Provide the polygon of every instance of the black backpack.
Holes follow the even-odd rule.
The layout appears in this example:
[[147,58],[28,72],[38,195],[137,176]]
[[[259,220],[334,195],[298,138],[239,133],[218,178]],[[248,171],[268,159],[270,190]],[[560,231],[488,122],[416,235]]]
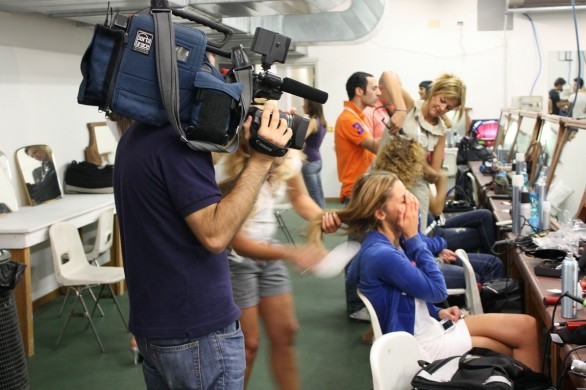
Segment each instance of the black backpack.
[[546,375],[534,371],[516,359],[485,348],[473,348],[463,355],[437,360],[431,363],[419,361],[420,366],[424,367],[414,376],[411,382],[413,389],[422,390],[460,389],[465,390],[540,390],[555,389]]
[[490,159],[491,153],[483,146],[478,144],[473,138],[463,137],[460,141],[458,146],[457,159],[457,164],[462,165],[467,164],[468,161],[484,161]]

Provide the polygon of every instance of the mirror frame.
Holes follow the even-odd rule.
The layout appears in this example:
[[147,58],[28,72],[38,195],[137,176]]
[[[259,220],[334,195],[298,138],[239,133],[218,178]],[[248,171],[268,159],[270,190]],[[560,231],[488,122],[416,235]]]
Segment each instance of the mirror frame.
[[535,118],[536,120],[532,130],[531,131],[531,137],[528,145],[526,150],[522,151],[525,155],[533,142],[537,139],[537,135],[541,126],[541,122],[539,113],[537,112],[523,110],[519,110],[519,118],[517,131],[516,135],[509,152],[508,160],[511,162],[516,153],[522,152],[516,150],[519,136],[519,132],[521,131],[521,127],[524,118]]
[[[571,131],[569,128],[575,128],[579,129],[578,131],[586,131],[586,120],[578,120],[566,117],[558,117],[560,120],[560,125],[561,141],[556,149],[555,156],[549,174],[548,172],[547,185],[548,190],[552,181],[564,148],[566,144]],[[577,217],[586,214],[586,184],[583,192],[583,196],[576,212],[572,217]],[[555,117],[554,115],[550,115],[550,117]],[[558,140],[560,136],[558,133]],[[583,218],[582,221],[586,222]]]
[[510,110],[509,119],[506,131],[502,138],[502,142],[501,146],[504,146],[504,142],[508,133],[512,130],[511,127],[513,117],[516,116],[516,130],[515,128],[516,133],[512,143],[511,144],[509,152],[507,156],[507,162],[512,162],[512,157],[514,154],[514,147],[517,135],[521,121],[520,110],[514,109],[516,110]]
[[[510,122],[511,110],[509,109],[502,109],[499,119],[499,128],[493,146],[493,152],[496,156],[497,147],[502,146],[506,132],[508,128]],[[506,126],[503,126],[503,119],[506,118]]]
[[[541,120],[541,125],[539,131],[537,135],[537,141],[539,141],[542,147],[540,139],[542,135],[541,132],[543,124],[547,122],[552,123],[558,126],[558,132],[555,145],[553,154],[550,156],[550,160],[548,168],[548,173],[546,181],[546,187],[549,188],[549,184],[553,177],[553,173],[555,170],[555,165],[559,159],[559,154],[561,151],[561,146],[564,139],[564,127],[560,117],[556,115],[546,114],[540,114]],[[530,182],[533,183],[536,179],[538,172],[532,171],[530,174]]]

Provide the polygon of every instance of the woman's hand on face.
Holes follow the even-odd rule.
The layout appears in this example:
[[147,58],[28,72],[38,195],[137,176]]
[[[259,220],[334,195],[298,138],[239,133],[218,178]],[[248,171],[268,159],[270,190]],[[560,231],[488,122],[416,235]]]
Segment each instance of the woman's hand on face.
[[399,226],[401,233],[405,238],[409,239],[413,237],[418,234],[419,214],[419,204],[417,199],[411,192],[406,192],[405,197],[405,211],[400,215],[399,222]]

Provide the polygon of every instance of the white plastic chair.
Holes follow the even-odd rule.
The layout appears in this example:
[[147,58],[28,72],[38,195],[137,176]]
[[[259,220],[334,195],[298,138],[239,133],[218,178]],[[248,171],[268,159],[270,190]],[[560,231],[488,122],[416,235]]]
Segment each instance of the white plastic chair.
[[463,263],[464,273],[466,288],[452,289],[448,289],[448,295],[465,295],[466,308],[472,315],[481,314],[483,313],[482,305],[474,271],[468,257],[467,253],[463,249],[459,249],[454,252]]
[[457,156],[458,148],[450,148],[446,147],[444,151],[444,158],[442,166],[442,169],[445,170],[448,177],[455,177],[457,172]]
[[[50,226],[49,233],[56,279],[60,286],[67,287],[69,291],[76,295],[71,310],[59,334],[55,347],[58,347],[66,327],[72,317],[85,317],[94,334],[102,352],[105,351],[103,345],[93,322],[92,317],[101,298],[111,298],[115,305],[126,328],[127,323],[110,284],[125,280],[124,272],[122,267],[96,267],[89,264],[86,257],[81,239],[75,226],[67,222],[61,222]],[[94,285],[100,285],[100,290],[93,308],[90,314],[84,298],[84,292]],[[84,311],[76,311],[77,301],[81,303]],[[104,294],[106,287],[110,294]]]
[[113,242],[114,232],[114,209],[110,209],[105,211],[99,216],[96,231],[96,236],[92,245],[84,245],[84,250],[88,261],[93,265],[99,266],[97,259],[111,248]]
[[374,390],[411,390],[411,380],[420,368],[417,361],[422,359],[420,348],[418,343],[414,336],[406,332],[399,331],[385,334],[374,341],[370,353],[370,363],[373,380],[373,384]]
[[373,341],[375,341],[382,336],[382,330],[376,313],[374,308],[371,303],[365,295],[358,288],[357,293],[360,298],[365,305],[367,309],[370,316],[371,324],[373,331]]
[[[114,209],[110,209],[105,211],[99,216],[96,228],[96,236],[92,245],[84,245],[84,251],[88,262],[95,266],[99,266],[98,258],[112,247],[114,232],[113,234],[114,226]],[[61,316],[69,296],[69,288],[67,291],[59,312],[59,317]],[[97,308],[102,316],[105,316],[102,309],[98,304]],[[92,296],[93,300],[96,301],[93,291],[90,288],[89,292]]]

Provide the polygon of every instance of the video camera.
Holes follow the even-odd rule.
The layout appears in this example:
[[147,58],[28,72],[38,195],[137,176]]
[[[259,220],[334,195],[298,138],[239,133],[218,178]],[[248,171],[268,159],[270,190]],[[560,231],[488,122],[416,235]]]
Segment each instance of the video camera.
[[[262,71],[258,73],[254,72],[254,67],[250,62],[247,54],[241,45],[237,47],[232,48],[231,57],[233,67],[226,77],[232,81],[239,81],[236,72],[245,69],[252,69],[253,82],[251,99],[254,104],[258,99],[273,100],[279,100],[284,91],[322,104],[329,98],[327,93],[289,78],[281,78],[269,70],[274,62],[285,63],[286,58],[290,44],[291,38],[281,34],[257,27],[251,46],[252,51],[262,55],[261,63]],[[291,140],[285,148],[280,148],[258,135],[262,112],[260,108],[252,106],[247,113],[253,117],[251,128],[250,144],[256,151],[275,156],[282,156],[287,152],[287,148],[302,149],[306,136],[309,120],[296,114],[279,113],[280,118],[285,119],[293,134]]]

